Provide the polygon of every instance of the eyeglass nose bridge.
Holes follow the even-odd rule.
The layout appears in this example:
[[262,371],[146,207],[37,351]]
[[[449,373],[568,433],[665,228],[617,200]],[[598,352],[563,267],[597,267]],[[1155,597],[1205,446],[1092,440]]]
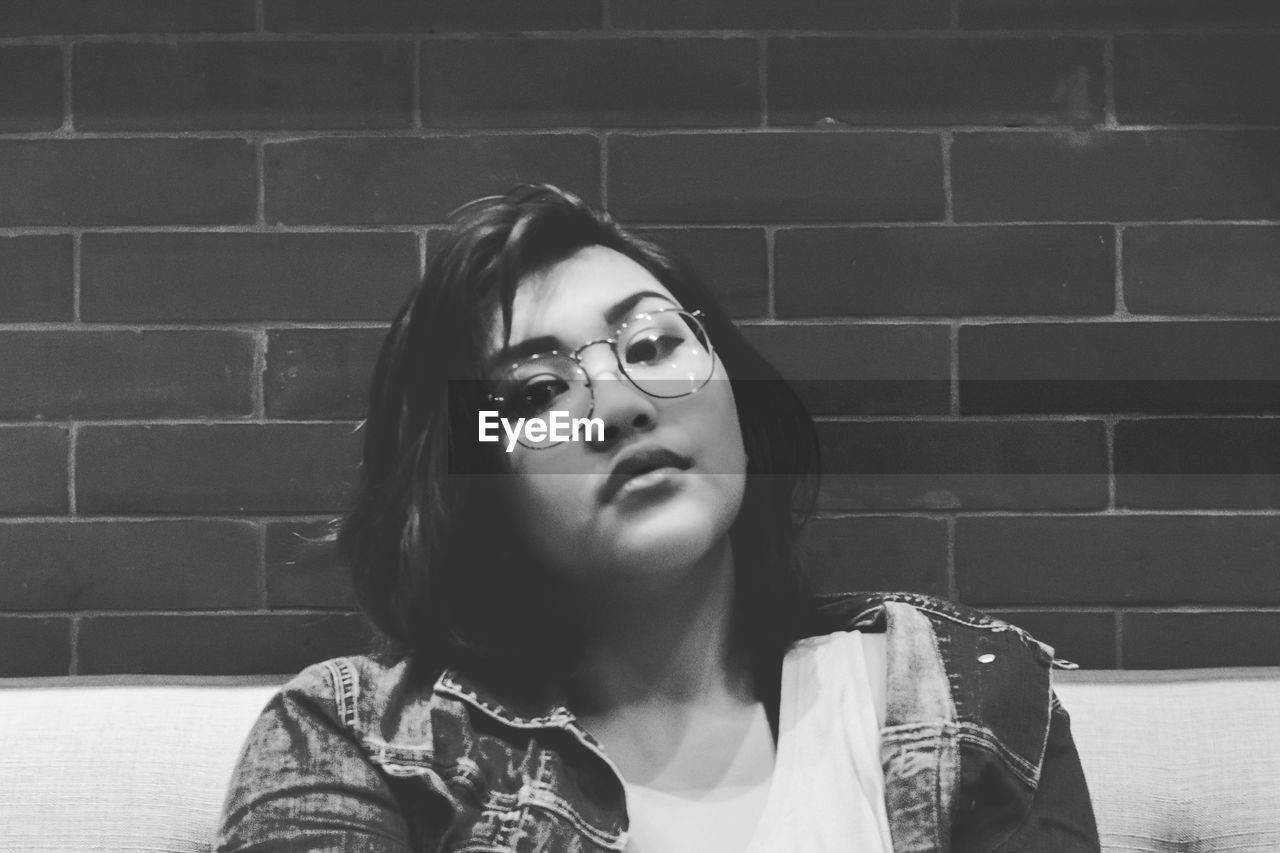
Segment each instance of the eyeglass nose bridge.
[[621,357],[616,348],[618,338],[610,337],[588,341],[569,354],[571,358],[580,368],[586,380],[588,387],[592,387],[593,379],[591,373],[588,369],[582,354],[589,348],[599,344],[607,344],[612,358],[612,365],[611,370],[614,379],[626,381],[635,386],[635,384],[622,365]]

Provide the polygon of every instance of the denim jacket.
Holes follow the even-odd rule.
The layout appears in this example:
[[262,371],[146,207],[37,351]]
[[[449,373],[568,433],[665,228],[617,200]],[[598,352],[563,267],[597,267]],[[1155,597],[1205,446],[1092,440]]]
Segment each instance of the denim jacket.
[[[390,663],[363,656],[330,660],[307,668],[270,700],[249,735],[229,787],[215,844],[217,851],[566,851],[621,851],[626,847],[627,813],[622,778],[601,747],[563,704],[521,708],[458,672],[447,670],[431,683],[412,678],[412,659]],[[1014,626],[946,600],[906,593],[859,593],[819,599],[805,636],[854,629],[886,633],[887,705],[881,752],[893,849],[898,853],[1016,851],[1059,853],[1099,850],[1092,808],[1065,712],[1049,683],[1054,652]]]

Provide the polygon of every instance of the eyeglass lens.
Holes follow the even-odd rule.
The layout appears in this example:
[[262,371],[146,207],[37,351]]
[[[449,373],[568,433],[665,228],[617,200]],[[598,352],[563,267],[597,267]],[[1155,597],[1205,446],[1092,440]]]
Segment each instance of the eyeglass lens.
[[[675,398],[694,393],[708,381],[714,368],[714,359],[705,331],[696,317],[683,311],[663,310],[633,316],[617,329],[613,347],[617,360],[628,379],[648,395],[660,398]],[[491,395],[501,401],[501,415],[507,419],[545,417],[552,411],[567,411],[572,418],[590,417],[593,409],[593,397],[588,376],[578,360],[567,354],[557,352],[532,356],[514,365],[497,379]],[[550,441],[530,446],[546,446]]]

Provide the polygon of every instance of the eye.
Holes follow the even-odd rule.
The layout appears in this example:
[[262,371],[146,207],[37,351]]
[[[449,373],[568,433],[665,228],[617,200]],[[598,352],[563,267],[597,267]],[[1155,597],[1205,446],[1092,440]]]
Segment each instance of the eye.
[[677,351],[685,341],[685,337],[660,329],[650,329],[639,334],[628,342],[624,356],[626,363],[632,365],[654,364],[664,361]]
[[559,399],[569,391],[569,383],[563,378],[553,374],[542,374],[510,383],[503,389],[501,395],[505,401],[503,408],[504,415],[508,417],[533,417],[542,415],[551,410]]

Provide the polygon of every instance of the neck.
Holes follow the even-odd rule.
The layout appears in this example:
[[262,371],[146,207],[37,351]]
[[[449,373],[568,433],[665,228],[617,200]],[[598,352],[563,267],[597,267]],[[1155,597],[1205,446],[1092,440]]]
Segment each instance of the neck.
[[571,699],[581,714],[596,716],[624,712],[629,709],[750,702],[751,690],[748,661],[735,647],[733,634],[734,564],[731,546],[726,541],[673,583],[641,589],[632,588],[587,592],[577,601],[586,629],[586,652],[569,685]]

